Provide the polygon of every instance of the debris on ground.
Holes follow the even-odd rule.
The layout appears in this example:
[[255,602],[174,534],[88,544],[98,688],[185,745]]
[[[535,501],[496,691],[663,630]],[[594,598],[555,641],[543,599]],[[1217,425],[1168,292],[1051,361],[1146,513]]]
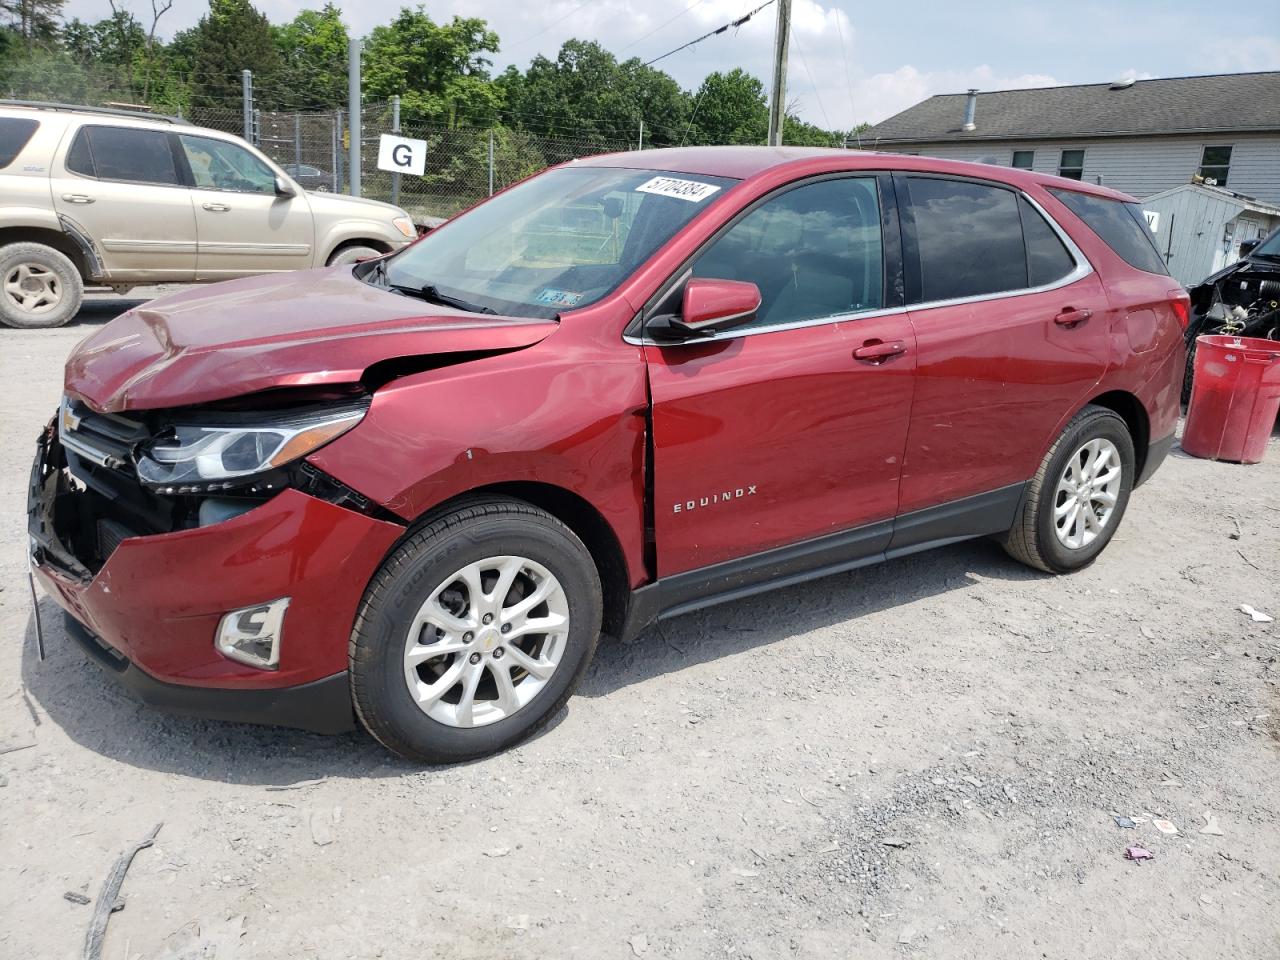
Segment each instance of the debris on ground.
[[264,787],[268,791],[285,791],[319,785],[325,783],[330,778],[322,777],[322,778],[303,780],[285,784],[269,784]]
[[1154,855],[1151,851],[1139,846],[1128,846],[1125,851],[1125,858],[1132,861],[1140,862],[1155,859]]
[[1241,603],[1239,610],[1251,618],[1254,622],[1267,623],[1275,621],[1273,617],[1257,609],[1246,603]]
[[240,941],[244,933],[243,926],[246,919],[242,914],[224,920],[214,921],[192,921],[173,933],[166,939],[164,952],[157,956],[155,960],[233,960],[239,949]]
[[326,846],[335,841],[332,826],[336,820],[329,811],[313,810],[309,817],[311,836],[316,846]]
[[1205,821],[1205,825],[1198,832],[1201,834],[1215,836],[1222,836],[1223,832],[1216,817],[1210,809],[1203,812],[1202,817]]
[[1018,801],[1017,797],[1012,787],[1008,784],[1003,784],[1003,792],[1010,803],[1016,804]]
[[634,956],[639,957],[645,955],[648,950],[648,941],[646,936],[642,934],[638,934],[631,937],[628,942]]
[[1135,821],[1131,818],[1126,816],[1113,816],[1113,819],[1117,827],[1127,829],[1134,829],[1136,825]]
[[1239,519],[1233,516],[1227,517],[1232,521],[1235,527],[1234,531],[1228,534],[1229,539],[1236,540],[1240,540],[1242,536],[1242,527]]
[[120,855],[104,883],[98,898],[85,940],[84,960],[100,960],[109,916],[117,910],[116,904],[119,900],[119,893],[127,871],[132,861],[139,851],[153,845],[163,823],[156,824],[148,836],[136,843]]
[[897,941],[899,945],[909,945],[916,935],[916,931],[911,926],[904,926],[900,932]]
[[484,851],[485,856],[492,858],[497,858],[506,856],[510,853],[510,849],[507,847],[499,847]]
[[1166,819],[1153,819],[1152,824],[1161,832],[1168,835],[1176,835],[1178,831],[1177,827],[1170,821]]
[[72,903],[79,905],[87,905],[91,902],[91,898],[84,894],[76,891],[68,891],[63,894],[64,899]]
[[904,838],[894,837],[887,837],[880,841],[882,845],[895,848],[905,848],[910,845],[910,841]]

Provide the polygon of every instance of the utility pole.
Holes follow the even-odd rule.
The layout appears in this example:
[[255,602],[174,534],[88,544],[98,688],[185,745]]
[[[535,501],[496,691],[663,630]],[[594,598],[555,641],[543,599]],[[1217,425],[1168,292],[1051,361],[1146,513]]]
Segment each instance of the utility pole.
[[770,106],[768,132],[768,145],[773,146],[780,146],[782,141],[786,104],[785,100],[791,8],[791,0],[776,0],[777,7],[772,94]]
[[494,133],[491,128],[488,133],[488,195],[492,196],[494,192]]
[[[399,95],[393,95],[392,100],[392,133],[397,134],[401,133],[400,118],[401,103]],[[392,188],[391,201],[392,205],[398,205],[401,185],[401,173],[397,171],[392,173]]]
[[643,119],[640,119],[639,124],[639,131],[638,150],[643,150],[644,134],[644,124]]
[[357,37],[349,40],[349,59],[348,82],[349,110],[349,194],[356,197],[361,195],[361,41]]
[[242,72],[243,129],[244,133],[244,139],[249,142],[253,142],[253,84],[252,71],[245,68]]

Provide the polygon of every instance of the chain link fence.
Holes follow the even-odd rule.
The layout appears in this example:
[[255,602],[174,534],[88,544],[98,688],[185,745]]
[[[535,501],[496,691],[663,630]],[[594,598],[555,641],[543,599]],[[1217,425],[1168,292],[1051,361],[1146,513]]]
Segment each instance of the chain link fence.
[[[397,135],[427,141],[425,175],[395,174],[376,168],[380,135],[395,132],[393,105],[388,101],[363,105],[361,121],[361,196],[402,205],[420,224],[450,217],[508,185],[555,164],[598,153],[636,149],[637,141],[609,140],[595,136],[575,138],[546,136],[504,126],[481,127],[447,126],[404,121]],[[347,110],[254,112],[248,138],[307,190],[344,193],[350,190],[349,152],[350,120]],[[243,111],[223,110],[192,110],[187,119],[195,124],[245,136]]]

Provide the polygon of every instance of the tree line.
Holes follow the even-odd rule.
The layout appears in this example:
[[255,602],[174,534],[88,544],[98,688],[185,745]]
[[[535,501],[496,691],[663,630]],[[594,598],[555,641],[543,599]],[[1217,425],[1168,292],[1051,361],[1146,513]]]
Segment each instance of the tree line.
[[[757,144],[765,142],[768,110],[765,84],[743,69],[709,73],[697,89],[685,90],[669,75],[634,58],[621,61],[595,41],[566,40],[554,58],[537,55],[523,71],[514,66],[494,75],[491,56],[500,50],[499,36],[482,18],[458,17],[438,23],[420,6],[403,8],[389,23],[375,27],[363,40],[362,97],[367,104],[400,95],[403,122],[453,127],[501,128],[519,134],[568,138],[603,146],[637,140],[642,122],[646,147],[686,143]],[[209,9],[196,26],[163,39],[163,21],[174,0],[150,0],[151,8],[139,15],[117,0],[107,0],[110,15],[93,23],[62,16],[63,0],[0,0],[0,94],[13,97],[79,103],[140,104],[194,118],[240,115],[242,68],[253,70],[255,103],[263,111],[308,111],[346,107],[348,31],[335,4],[300,11],[289,23],[274,24],[248,0],[209,0]],[[783,141],[793,144],[841,146],[847,132],[825,130],[787,114]]]

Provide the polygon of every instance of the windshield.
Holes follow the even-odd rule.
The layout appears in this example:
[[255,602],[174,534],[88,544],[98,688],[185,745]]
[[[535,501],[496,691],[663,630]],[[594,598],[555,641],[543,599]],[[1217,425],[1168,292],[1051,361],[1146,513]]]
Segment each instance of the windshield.
[[369,283],[383,282],[406,294],[423,293],[430,299],[481,311],[521,316],[553,317],[561,311],[589,305],[609,293],[697,214],[719,199],[736,179],[636,169],[569,167],[549,171],[491,199],[386,262],[386,271],[367,271],[363,276]]
[[1251,255],[1272,258],[1280,259],[1280,230],[1276,230],[1253,250]]

